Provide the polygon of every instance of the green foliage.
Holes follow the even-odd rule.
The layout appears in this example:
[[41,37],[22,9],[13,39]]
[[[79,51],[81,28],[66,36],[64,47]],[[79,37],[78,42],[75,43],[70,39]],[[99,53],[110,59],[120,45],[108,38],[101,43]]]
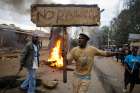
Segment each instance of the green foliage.
[[71,48],[76,47],[78,44],[77,39],[71,39]]
[[112,35],[112,39],[114,40],[116,45],[122,45],[128,42],[128,37],[129,33],[135,33],[140,34],[140,11],[139,13],[140,7],[140,0],[127,0],[127,2],[125,4],[127,5],[127,9],[125,9],[122,11],[121,12],[118,16],[118,17],[113,19],[111,25],[111,29],[113,33]]
[[109,27],[105,26],[104,25],[101,29],[102,33],[101,32],[102,36],[102,43],[103,45],[107,45],[108,41],[108,37],[109,39],[108,34],[110,34]]

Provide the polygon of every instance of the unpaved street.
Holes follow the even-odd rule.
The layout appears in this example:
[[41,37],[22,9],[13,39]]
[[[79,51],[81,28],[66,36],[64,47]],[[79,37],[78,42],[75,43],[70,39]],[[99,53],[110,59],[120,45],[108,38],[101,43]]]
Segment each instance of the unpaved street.
[[[91,84],[89,89],[89,93],[122,93],[123,77],[123,67],[120,62],[116,62],[115,59],[111,58],[112,57],[107,58],[103,57],[96,57],[95,60],[94,66],[93,66]],[[47,80],[51,81],[52,80],[58,80],[58,86],[54,89],[48,89],[43,87],[42,85],[37,87],[37,91],[38,90],[40,91],[37,93],[72,93],[72,88],[71,84],[72,80],[72,71],[68,71],[68,81],[67,83],[63,83],[63,71],[61,70],[56,69],[52,69],[52,68],[42,64],[37,72],[37,78],[43,80]],[[8,76],[13,75],[17,72],[19,65],[19,61],[15,59],[7,61],[3,62],[0,62],[0,77]],[[8,89],[7,88],[6,93],[18,93],[22,92],[20,91],[17,86],[16,88]],[[21,80],[25,79],[26,72],[25,68],[19,75]],[[136,88],[135,88],[133,93],[139,93],[140,91],[140,85],[136,85]],[[45,60],[46,58],[46,52],[43,52],[41,56],[42,57],[41,60]],[[70,68],[74,68],[74,65],[72,65],[68,67]],[[3,93],[3,89],[2,90],[1,88],[0,93]]]

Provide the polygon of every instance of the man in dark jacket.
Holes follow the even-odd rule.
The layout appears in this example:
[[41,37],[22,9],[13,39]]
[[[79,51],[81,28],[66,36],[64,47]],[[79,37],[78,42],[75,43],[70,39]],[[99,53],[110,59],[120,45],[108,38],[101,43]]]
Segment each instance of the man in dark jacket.
[[37,35],[33,35],[32,37],[32,41],[28,42],[24,48],[21,54],[20,65],[21,67],[20,68],[21,70],[24,66],[26,68],[28,73],[27,72],[27,77],[25,81],[21,84],[20,88],[24,90],[27,90],[27,93],[35,93],[36,81],[36,69],[38,69],[39,63],[39,37]]

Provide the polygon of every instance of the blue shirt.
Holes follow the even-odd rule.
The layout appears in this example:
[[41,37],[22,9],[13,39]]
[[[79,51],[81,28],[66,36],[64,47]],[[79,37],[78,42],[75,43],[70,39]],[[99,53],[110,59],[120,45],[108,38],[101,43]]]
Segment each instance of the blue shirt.
[[136,55],[138,56],[135,56],[131,54],[129,55],[127,55],[124,61],[128,66],[130,69],[134,68],[134,70],[138,69],[139,67],[137,63],[140,63],[140,56]]
[[138,55],[138,59],[140,63],[140,55]]

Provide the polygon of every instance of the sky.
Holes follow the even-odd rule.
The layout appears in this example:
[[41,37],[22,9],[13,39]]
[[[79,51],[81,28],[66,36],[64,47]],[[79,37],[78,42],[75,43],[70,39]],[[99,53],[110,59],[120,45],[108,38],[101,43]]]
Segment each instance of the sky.
[[122,1],[124,0],[0,0],[0,24],[14,24],[18,27],[22,28],[23,29],[32,29],[34,30],[38,28],[31,22],[30,13],[30,5],[33,3],[48,3],[65,4],[98,4],[98,5],[101,11],[103,8],[104,10],[101,14],[101,25],[99,26],[109,25],[111,20],[119,14],[122,8]]

